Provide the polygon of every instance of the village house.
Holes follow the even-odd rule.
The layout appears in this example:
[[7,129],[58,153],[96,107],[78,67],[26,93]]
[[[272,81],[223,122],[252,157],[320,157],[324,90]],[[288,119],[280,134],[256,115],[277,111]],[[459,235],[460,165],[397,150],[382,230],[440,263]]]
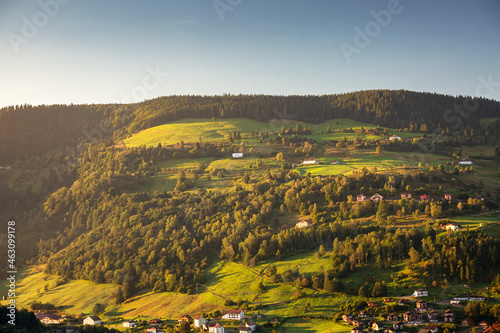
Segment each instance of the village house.
[[368,307],[373,308],[377,306],[377,303],[372,301],[370,302],[368,302]]
[[461,325],[464,326],[474,326],[474,320],[472,318],[468,317],[469,318],[465,318],[461,321]]
[[255,330],[256,330],[257,324],[256,322],[251,320],[247,320],[245,323],[245,326],[250,328],[252,331]]
[[413,296],[418,297],[423,297],[428,296],[428,291],[425,289],[418,289],[414,291]]
[[430,195],[428,194],[423,194],[425,195],[421,195],[420,200],[423,201],[427,201],[431,199]]
[[393,328],[396,330],[403,330],[405,326],[404,325],[401,321],[398,321],[393,323]]
[[409,303],[410,302],[409,300],[405,298],[402,298],[398,300],[398,305],[403,306]]
[[101,325],[102,321],[101,320],[98,316],[89,316],[83,320],[83,325]]
[[296,223],[295,227],[299,229],[303,228],[307,228],[311,226],[312,224],[313,223],[309,220],[303,220],[301,221]]
[[438,326],[437,326],[433,324],[430,324],[426,326],[426,331],[430,333],[438,333],[439,331],[439,330]]
[[[158,326],[162,321],[160,319],[156,318],[150,320],[150,324],[153,326]],[[189,321],[191,320],[186,318],[191,318],[188,314],[187,316],[183,316],[179,321],[179,322],[183,321]],[[184,317],[184,320],[183,319]]]
[[351,329],[351,333],[364,333],[365,331],[363,327],[355,327]]
[[356,319],[354,319],[351,321],[351,325],[358,327],[364,327],[364,323],[360,320]]
[[411,193],[401,193],[401,199],[411,199],[412,196]]
[[416,302],[416,308],[420,311],[426,311],[428,306],[427,302],[423,301],[424,300],[420,300]]
[[370,197],[370,201],[371,200],[375,202],[378,202],[383,200],[383,196],[377,193],[374,194],[374,195]]
[[450,194],[444,194],[444,199],[450,201],[452,200],[452,195]]
[[473,163],[470,159],[466,158],[463,158],[462,160],[457,163],[460,165],[472,165]]
[[223,315],[222,319],[237,320],[243,320],[244,318],[244,311],[242,310],[228,310],[225,315]]
[[132,328],[137,326],[136,322],[133,320],[127,320],[129,321],[124,321],[123,323],[123,327],[126,328]]
[[359,312],[358,316],[361,318],[368,318],[372,316],[371,313],[367,312],[369,311],[363,310]]
[[486,321],[481,321],[478,325],[479,328],[483,330],[487,329],[489,327],[489,323]]
[[422,322],[422,314],[417,312],[409,311],[408,311],[403,314],[403,321],[409,323],[418,323]]
[[318,162],[316,158],[307,158],[302,161],[302,164],[307,165],[319,164],[318,163]]
[[270,321],[271,324],[279,324],[280,321],[278,317],[273,317]]
[[149,333],[163,333],[163,331],[156,326],[152,326],[148,328],[147,331]]
[[62,317],[56,314],[38,313],[36,314],[36,318],[40,320],[43,324],[48,325],[56,325],[61,323],[65,320]]
[[343,321],[348,324],[350,324],[354,317],[353,315],[349,314],[344,314],[342,317]]
[[389,328],[384,329],[384,333],[397,333],[397,329],[396,331],[393,327]]
[[357,202],[362,202],[367,201],[367,197],[363,194],[359,194],[357,197]]
[[248,327],[244,326],[240,326],[238,329],[239,333],[248,333],[253,331]]
[[453,323],[455,320],[455,313],[449,309],[443,313],[443,321],[446,323]]
[[224,328],[221,324],[217,323],[215,325],[210,328],[213,330],[209,330],[209,332],[218,333],[224,333]]
[[382,301],[384,301],[384,303],[389,303],[393,302],[393,299],[391,298],[386,298]]
[[390,322],[397,322],[399,320],[399,316],[397,314],[393,313],[391,313],[391,314],[387,316],[387,321]]
[[243,153],[238,152],[236,153],[232,153],[232,158],[235,159],[241,158],[243,157]]
[[203,324],[207,323],[207,320],[203,317],[202,317],[199,316],[194,318],[194,326],[199,328],[203,326]]
[[371,327],[374,331],[384,330],[384,326],[383,322],[374,322]]
[[457,225],[453,224],[449,223],[451,224],[447,224],[445,227],[446,230],[449,231],[458,231],[459,229],[459,227]]
[[337,160],[333,160],[335,161],[331,161],[330,164],[333,165],[338,165],[339,163],[339,161]]
[[397,140],[395,141],[400,140],[401,140],[401,137],[397,136],[398,135],[394,135],[389,138],[391,141]]
[[428,317],[430,323],[437,323],[439,320],[439,313],[434,310],[432,310],[427,313]]

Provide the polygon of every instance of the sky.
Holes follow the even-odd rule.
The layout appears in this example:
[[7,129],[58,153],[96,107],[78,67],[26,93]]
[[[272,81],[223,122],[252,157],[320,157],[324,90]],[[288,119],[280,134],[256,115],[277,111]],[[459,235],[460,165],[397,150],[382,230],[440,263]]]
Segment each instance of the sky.
[[257,0],[26,0],[22,1],[0,0],[0,107],[21,104],[126,103],[170,95],[270,94],[275,95],[324,95],[372,89],[403,89],[453,95],[479,96],[500,100],[500,0]]

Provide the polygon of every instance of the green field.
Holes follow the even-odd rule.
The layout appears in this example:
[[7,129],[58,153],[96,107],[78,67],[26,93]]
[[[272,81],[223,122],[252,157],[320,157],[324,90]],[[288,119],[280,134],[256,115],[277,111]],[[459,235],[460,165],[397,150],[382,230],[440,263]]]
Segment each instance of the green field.
[[282,329],[286,332],[303,333],[311,332],[337,333],[350,332],[351,329],[352,328],[341,324],[334,323],[333,321],[320,320],[312,319],[292,318],[283,323],[280,327]]
[[[181,120],[146,129],[124,140],[126,147],[151,146],[156,146],[160,143],[163,145],[174,145],[182,141],[186,143],[198,142],[200,138],[204,142],[219,142],[228,140],[228,133],[234,131],[240,132],[244,141],[250,144],[254,144],[257,140],[248,138],[252,131],[257,134],[260,133],[280,131],[282,127],[294,129],[297,123],[301,124],[302,127],[309,126],[315,132],[307,137],[320,141],[337,140],[341,140],[345,137],[349,140],[354,140],[358,137],[365,139],[376,139],[382,137],[368,134],[342,133],[326,133],[329,125],[332,132],[346,127],[354,130],[363,128],[367,129],[377,127],[371,124],[362,123],[347,119],[342,119],[334,120],[321,124],[307,124],[299,122],[258,122],[253,120],[245,119],[228,119],[213,121],[209,119],[185,119]],[[419,134],[411,133],[401,133],[401,137],[409,137],[420,136]],[[390,129],[387,131],[391,134],[396,132]]]
[[462,146],[461,148],[462,152],[462,156],[466,157],[469,156],[480,156],[491,157],[495,156],[495,146],[493,145],[477,145],[473,146]]

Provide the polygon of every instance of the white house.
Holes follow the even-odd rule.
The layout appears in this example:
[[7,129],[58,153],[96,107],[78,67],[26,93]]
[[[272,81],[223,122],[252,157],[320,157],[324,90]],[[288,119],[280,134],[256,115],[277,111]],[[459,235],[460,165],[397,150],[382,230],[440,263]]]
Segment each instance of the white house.
[[377,193],[374,194],[374,195],[370,197],[371,200],[375,202],[378,202],[383,200],[383,196]]
[[255,330],[257,325],[255,321],[247,321],[245,324],[245,326],[250,328],[252,331]]
[[64,318],[56,314],[49,314],[43,313],[39,313],[35,315],[40,321],[46,325],[59,324],[64,321]]
[[457,231],[459,230],[459,227],[457,225],[453,224],[449,223],[451,224],[448,224],[445,226],[446,230]]
[[359,194],[357,197],[357,202],[362,202],[367,201],[367,197],[363,194]]
[[197,327],[201,327],[208,322],[207,321],[204,317],[195,317],[194,320],[194,326]]
[[228,310],[225,315],[223,315],[222,319],[237,320],[243,320],[244,318],[244,311],[242,310]]
[[311,226],[312,225],[311,221],[307,220],[303,220],[297,223],[296,224],[296,228],[300,229],[303,228],[307,228]]
[[318,164],[318,162],[316,158],[307,158],[302,161],[302,164],[307,165]]
[[394,135],[390,137],[390,139],[391,141],[396,140],[401,140],[401,137],[397,136],[398,135]]
[[241,158],[243,157],[243,153],[238,152],[236,153],[232,153],[232,158]]
[[101,320],[98,316],[89,316],[83,320],[83,324],[86,325],[101,325],[102,321]]
[[413,296],[417,297],[421,297],[428,296],[428,291],[425,289],[418,289],[414,291]]
[[215,324],[213,332],[216,333],[224,333],[224,328],[221,324],[217,323],[218,324]]
[[462,160],[457,163],[460,165],[472,165],[473,163],[470,159],[466,158],[463,158]]
[[129,320],[131,321],[124,321],[123,323],[123,327],[130,328],[136,327],[137,326],[135,321],[133,320]]

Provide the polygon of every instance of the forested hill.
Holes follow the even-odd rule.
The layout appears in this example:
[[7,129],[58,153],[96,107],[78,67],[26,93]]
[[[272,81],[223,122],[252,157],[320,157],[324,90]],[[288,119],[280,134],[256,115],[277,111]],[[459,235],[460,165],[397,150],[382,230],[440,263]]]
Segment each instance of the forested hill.
[[479,98],[455,97],[436,94],[414,92],[402,90],[371,90],[343,94],[316,96],[271,96],[265,95],[179,96],[160,97],[137,104],[123,105],[114,104],[102,105],[58,105],[33,107],[28,105],[4,108],[0,110],[0,164],[11,163],[45,153],[57,148],[64,152],[80,143],[108,137],[122,138],[147,128],[183,118],[246,118],[260,121],[281,120],[285,119],[316,123],[331,119],[346,118],[409,131],[421,131],[430,133],[437,129],[463,132],[464,129],[474,129],[474,134],[498,135],[499,122],[491,123],[488,128],[482,128],[479,119],[500,116],[500,102]]

